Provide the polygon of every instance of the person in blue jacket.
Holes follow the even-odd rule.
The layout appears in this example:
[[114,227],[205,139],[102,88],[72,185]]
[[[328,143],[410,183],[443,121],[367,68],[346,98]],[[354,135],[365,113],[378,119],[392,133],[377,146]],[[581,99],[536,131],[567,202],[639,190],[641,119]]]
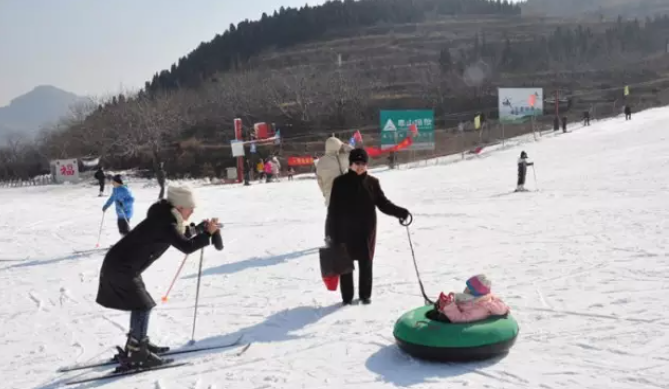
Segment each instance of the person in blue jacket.
[[115,175],[112,180],[113,190],[111,195],[103,207],[103,213],[114,203],[116,204],[116,211],[118,218],[118,228],[121,235],[124,236],[130,232],[130,227],[129,222],[133,215],[134,198],[130,190],[124,184],[120,175]]

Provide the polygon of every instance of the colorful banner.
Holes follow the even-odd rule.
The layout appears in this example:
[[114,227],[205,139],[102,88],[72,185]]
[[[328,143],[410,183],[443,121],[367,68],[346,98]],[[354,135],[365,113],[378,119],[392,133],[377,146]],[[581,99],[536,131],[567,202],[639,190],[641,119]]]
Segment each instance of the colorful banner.
[[306,166],[313,165],[314,163],[314,158],[311,156],[304,156],[300,157],[288,157],[288,166]]

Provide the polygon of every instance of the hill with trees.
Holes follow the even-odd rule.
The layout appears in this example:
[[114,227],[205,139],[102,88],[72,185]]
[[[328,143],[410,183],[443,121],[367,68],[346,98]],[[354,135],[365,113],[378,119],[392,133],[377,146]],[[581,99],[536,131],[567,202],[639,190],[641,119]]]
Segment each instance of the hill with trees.
[[[242,21],[157,74],[135,95],[119,95],[82,110],[44,134],[38,143],[23,146],[43,159],[96,155],[115,167],[153,167],[164,161],[169,174],[221,175],[225,167],[234,165],[229,148],[233,118],[243,118],[247,140],[254,122],[275,123],[285,140],[279,149],[260,150],[262,156],[272,151],[287,154],[321,154],[325,137],[334,132],[346,137],[360,129],[369,143],[378,137],[378,110],[386,109],[434,108],[437,128],[447,130],[483,111],[493,121],[497,116],[497,86],[542,86],[548,95],[570,96],[566,113],[576,115],[601,103],[598,114],[612,114],[621,100],[623,85],[636,85],[629,103],[653,105],[669,102],[664,92],[669,64],[666,38],[669,34],[669,16],[663,15],[639,20],[597,18],[576,20],[521,16],[521,5],[495,0],[350,0],[329,2],[321,6],[279,10],[256,21]],[[34,174],[15,160],[4,174]],[[485,141],[480,134],[462,143],[461,148]],[[442,153],[455,152],[445,140],[437,145]],[[549,108],[545,120],[553,121]]]

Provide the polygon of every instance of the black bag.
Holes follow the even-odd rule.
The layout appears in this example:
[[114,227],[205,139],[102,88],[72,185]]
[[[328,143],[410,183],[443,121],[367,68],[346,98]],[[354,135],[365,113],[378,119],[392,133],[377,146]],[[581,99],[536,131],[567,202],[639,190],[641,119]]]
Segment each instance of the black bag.
[[345,245],[341,244],[339,245],[334,245],[327,247],[319,248],[321,273],[323,278],[352,273],[355,269],[353,261],[349,255]]

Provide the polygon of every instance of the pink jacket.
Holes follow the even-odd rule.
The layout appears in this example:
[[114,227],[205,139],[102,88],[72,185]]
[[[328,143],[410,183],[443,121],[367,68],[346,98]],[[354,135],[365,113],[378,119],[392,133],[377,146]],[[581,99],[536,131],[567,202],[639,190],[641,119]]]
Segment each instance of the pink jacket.
[[493,295],[489,294],[471,302],[457,303],[453,302],[443,307],[441,311],[452,323],[462,323],[478,321],[485,319],[492,315],[504,315],[508,313],[510,309],[503,301]]
[[274,165],[270,162],[266,162],[264,166],[265,173],[268,174],[272,174],[273,172],[272,165]]

